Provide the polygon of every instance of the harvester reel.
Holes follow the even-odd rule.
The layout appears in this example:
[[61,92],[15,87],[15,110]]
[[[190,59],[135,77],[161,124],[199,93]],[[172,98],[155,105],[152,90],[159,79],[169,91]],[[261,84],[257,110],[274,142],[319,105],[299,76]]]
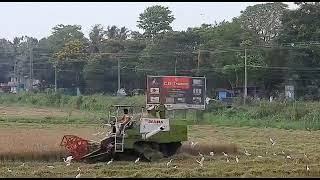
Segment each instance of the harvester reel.
[[75,160],[80,160],[83,156],[87,154],[89,150],[89,144],[88,140],[83,139],[79,137],[72,135],[65,135],[62,140],[60,144],[60,146],[64,146],[69,154],[72,155]]

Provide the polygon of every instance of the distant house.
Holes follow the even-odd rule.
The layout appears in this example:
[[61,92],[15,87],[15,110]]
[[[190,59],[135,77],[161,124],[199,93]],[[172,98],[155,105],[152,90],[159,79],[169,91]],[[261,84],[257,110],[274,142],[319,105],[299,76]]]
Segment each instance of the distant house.
[[[247,95],[248,97],[252,97],[256,98],[261,97],[263,96],[263,92],[259,87],[255,86],[248,86],[247,89]],[[234,91],[234,95],[237,97],[243,97],[244,95],[244,87],[237,87],[233,89]]]
[[233,92],[232,90],[228,90],[223,88],[220,88],[216,89],[218,100],[221,100],[232,97],[234,93]]

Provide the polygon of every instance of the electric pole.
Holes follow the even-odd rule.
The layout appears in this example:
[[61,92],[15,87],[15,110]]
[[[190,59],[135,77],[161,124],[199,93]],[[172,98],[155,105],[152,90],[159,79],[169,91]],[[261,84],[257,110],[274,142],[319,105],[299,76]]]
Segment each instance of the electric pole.
[[57,64],[54,66],[55,70],[55,93],[57,93]]
[[120,60],[118,57],[118,92],[120,92],[120,87],[121,89],[120,82]]
[[176,68],[177,64],[177,58],[176,56],[175,63],[175,74],[176,76],[177,66]]
[[247,50],[245,47],[245,67],[244,65],[245,69],[245,76],[244,91],[244,104],[246,104],[247,92]]
[[29,72],[30,70],[29,74],[30,78],[29,76],[30,86],[30,92],[33,88],[33,76],[32,78],[33,74],[33,52],[32,54],[33,49],[30,45],[30,41],[28,44],[29,48],[29,56],[30,68]]
[[198,55],[197,68],[197,76],[199,76],[199,71],[200,57],[200,50],[198,51]]

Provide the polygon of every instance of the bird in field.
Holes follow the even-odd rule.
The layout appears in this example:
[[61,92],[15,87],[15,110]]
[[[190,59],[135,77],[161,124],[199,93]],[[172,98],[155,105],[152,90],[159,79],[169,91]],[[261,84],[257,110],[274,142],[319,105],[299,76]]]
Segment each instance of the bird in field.
[[274,140],[270,137],[269,139],[273,147],[275,145],[276,141]]
[[107,162],[107,165],[111,164],[113,161],[113,157],[111,160]]
[[291,159],[291,156],[287,155],[286,157],[287,159]]
[[263,157],[259,155],[259,156],[256,157],[261,158]]
[[277,156],[277,154],[275,153],[272,154],[275,156]]
[[100,131],[99,131],[96,133],[91,135],[96,136],[100,134]]
[[203,154],[202,154],[199,152],[198,151],[199,156],[203,157]]
[[306,154],[307,153],[304,153],[304,157],[308,159],[308,158]]
[[250,156],[252,154],[248,153],[248,152],[245,148],[245,155]]
[[11,169],[7,168],[7,171],[11,173],[13,171]]
[[308,165],[306,165],[306,170],[309,171],[310,169]]
[[284,155],[285,155],[284,151],[280,152]]
[[63,159],[66,164],[66,166],[69,166],[70,165],[73,158],[72,156],[69,156],[65,159],[64,157]]
[[138,163],[140,161],[140,157],[138,157],[135,161],[135,163]]
[[76,178],[80,178],[81,176],[81,170],[78,166],[78,170],[76,170],[80,172],[76,175]]
[[214,152],[210,152],[210,156],[214,156]]
[[166,166],[167,164],[167,167],[169,167],[171,163],[173,160],[174,159],[170,159],[170,160],[171,161],[167,162]]
[[25,166],[25,164],[24,162],[22,165],[19,166],[21,167]]
[[176,165],[172,167],[175,169],[178,167]]
[[228,154],[224,152],[222,152],[225,157],[228,157]]
[[239,160],[238,157],[236,155],[236,161],[238,164]]
[[51,169],[55,168],[53,167],[55,166],[48,165],[47,167]]
[[268,153],[266,150],[265,154],[267,155]]
[[197,164],[198,162],[201,167],[203,166],[204,158],[203,156],[200,161],[196,160]]
[[230,162],[227,156],[226,162],[229,163]]
[[191,147],[194,148],[198,143],[199,142],[195,142],[191,141]]

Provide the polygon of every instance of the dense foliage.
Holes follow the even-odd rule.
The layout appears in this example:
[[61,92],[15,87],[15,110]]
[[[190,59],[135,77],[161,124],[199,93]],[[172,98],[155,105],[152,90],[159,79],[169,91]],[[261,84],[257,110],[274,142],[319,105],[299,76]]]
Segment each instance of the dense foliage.
[[[60,24],[53,27],[51,35],[39,40],[28,36],[17,37],[11,42],[5,39],[0,39],[0,82],[8,82],[12,76],[27,77],[31,74],[33,78],[46,81],[53,86],[55,82],[55,66],[57,70],[57,79],[59,88],[79,87],[84,93],[115,93],[117,86],[118,60],[120,65],[121,75],[121,86],[127,89],[145,88],[145,76],[149,74],[160,75],[175,75],[206,76],[208,80],[208,94],[214,88],[226,88],[230,89],[244,84],[244,49],[247,49],[248,79],[248,86],[260,86],[268,96],[278,90],[283,91],[284,84],[288,83],[296,85],[298,94],[312,93],[317,97],[319,93],[310,89],[318,89],[320,84],[317,69],[320,65],[320,52],[319,47],[308,42],[318,41],[320,37],[320,3],[298,3],[299,7],[294,10],[289,10],[285,4],[278,2],[253,5],[246,8],[239,17],[235,17],[232,21],[212,24],[204,24],[200,27],[191,27],[184,31],[173,31],[171,25],[175,19],[174,14],[167,7],[159,6],[151,6],[141,13],[136,25],[143,30],[142,34],[135,31],[131,31],[125,27],[110,26],[104,27],[100,24],[94,25],[87,39],[84,35],[80,25],[66,25]],[[32,58],[32,75],[30,71],[30,58]]]

